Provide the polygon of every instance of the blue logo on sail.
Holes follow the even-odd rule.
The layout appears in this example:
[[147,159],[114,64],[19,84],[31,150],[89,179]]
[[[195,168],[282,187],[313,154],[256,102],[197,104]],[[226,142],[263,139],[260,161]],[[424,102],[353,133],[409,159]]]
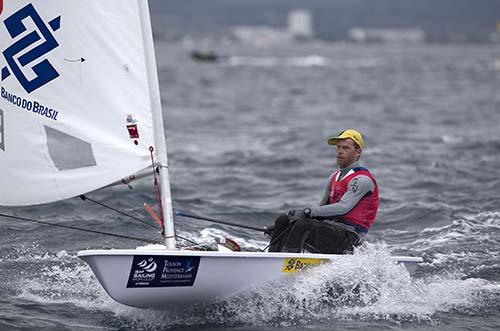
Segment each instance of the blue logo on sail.
[[[5,80],[12,74],[15,76],[27,93],[31,93],[59,76],[59,74],[49,61],[43,58],[44,56],[59,46],[57,41],[51,31],[56,32],[60,27],[60,16],[56,17],[46,24],[31,3],[5,19],[4,24],[7,30],[14,42],[11,46],[4,50],[3,53],[8,65],[1,69],[1,81]],[[34,25],[33,31],[29,31],[25,23],[28,18]],[[29,72],[26,75],[22,70]]]

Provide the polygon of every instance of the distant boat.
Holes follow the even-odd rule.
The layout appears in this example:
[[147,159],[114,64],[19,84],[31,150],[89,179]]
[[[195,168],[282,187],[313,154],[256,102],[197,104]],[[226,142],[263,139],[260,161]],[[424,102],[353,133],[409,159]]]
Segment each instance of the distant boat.
[[491,33],[489,37],[490,41],[494,43],[500,43],[500,21],[498,21],[496,25],[496,31]]
[[194,50],[191,52],[191,56],[194,60],[202,62],[216,62],[220,60],[221,56],[214,51],[208,50]]

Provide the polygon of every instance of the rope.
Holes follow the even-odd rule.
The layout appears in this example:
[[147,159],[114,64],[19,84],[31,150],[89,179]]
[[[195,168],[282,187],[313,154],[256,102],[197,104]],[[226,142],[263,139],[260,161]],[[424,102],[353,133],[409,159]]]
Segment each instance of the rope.
[[82,228],[66,225],[59,224],[48,222],[32,219],[11,215],[0,213],[0,217],[11,219],[19,220],[27,222],[35,223],[52,226],[75,230],[85,232],[103,235],[120,238],[148,243],[158,244],[162,244],[162,242],[155,240],[136,237],[107,232]]
[[206,221],[218,224],[222,224],[231,226],[236,227],[248,229],[260,232],[266,232],[266,228],[260,228],[246,225],[238,224],[226,221],[197,215],[189,214],[179,210],[175,210],[174,212],[175,216],[179,216],[198,220]]
[[106,205],[102,203],[92,199],[84,195],[80,195],[80,198],[85,201],[86,200],[90,201],[105,208],[109,209],[120,214],[135,220],[139,222],[152,227],[156,229],[157,227],[150,223],[144,221],[132,215],[128,214],[124,212],[114,208],[108,205]]
[[161,223],[164,224],[163,212],[163,208],[161,198],[160,188],[159,187],[157,178],[155,166],[153,153],[154,149],[152,145],[149,148],[151,158],[153,174],[154,182],[154,189],[156,193],[157,205],[158,203],[159,216],[161,220]]
[[[88,200],[105,208],[107,208],[120,214],[138,221],[142,223],[157,229],[157,227],[138,218],[132,215],[126,213],[117,209],[92,199],[84,195],[79,196],[83,201]],[[196,245],[199,245],[199,243],[176,234],[175,233],[175,238],[178,238]],[[160,226],[161,230],[163,231],[163,226]],[[164,243],[158,242],[154,242],[157,243],[163,244]]]
[[200,243],[194,241],[178,235],[176,235],[176,238],[178,238],[191,243],[195,245],[200,245]]

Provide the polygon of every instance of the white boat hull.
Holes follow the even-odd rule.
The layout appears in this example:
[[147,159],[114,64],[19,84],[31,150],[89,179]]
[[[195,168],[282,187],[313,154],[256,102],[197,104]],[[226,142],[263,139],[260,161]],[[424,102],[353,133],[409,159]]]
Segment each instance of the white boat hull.
[[[349,255],[300,254],[288,253],[232,252],[184,251],[174,251],[154,249],[121,250],[88,250],[78,252],[78,256],[88,263],[106,292],[116,301],[126,305],[141,308],[152,308],[159,309],[188,304],[204,304],[228,297],[242,290],[267,282],[292,275],[305,267],[327,262],[335,263],[341,259],[349,259]],[[417,257],[392,256],[395,263],[403,263],[411,272],[422,259]]]

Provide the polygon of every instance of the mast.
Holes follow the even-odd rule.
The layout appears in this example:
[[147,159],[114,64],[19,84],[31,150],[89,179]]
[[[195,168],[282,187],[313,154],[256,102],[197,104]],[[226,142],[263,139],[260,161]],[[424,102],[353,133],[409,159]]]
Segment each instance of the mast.
[[168,162],[166,142],[164,132],[164,124],[163,120],[159,87],[151,26],[148,2],[144,0],[137,1],[141,15],[141,22],[145,56],[148,76],[148,83],[152,114],[156,156],[157,160],[157,166],[160,170],[160,184],[161,196],[165,234],[165,244],[168,249],[172,250],[176,249],[176,245],[173,218],[171,190],[170,188]]

